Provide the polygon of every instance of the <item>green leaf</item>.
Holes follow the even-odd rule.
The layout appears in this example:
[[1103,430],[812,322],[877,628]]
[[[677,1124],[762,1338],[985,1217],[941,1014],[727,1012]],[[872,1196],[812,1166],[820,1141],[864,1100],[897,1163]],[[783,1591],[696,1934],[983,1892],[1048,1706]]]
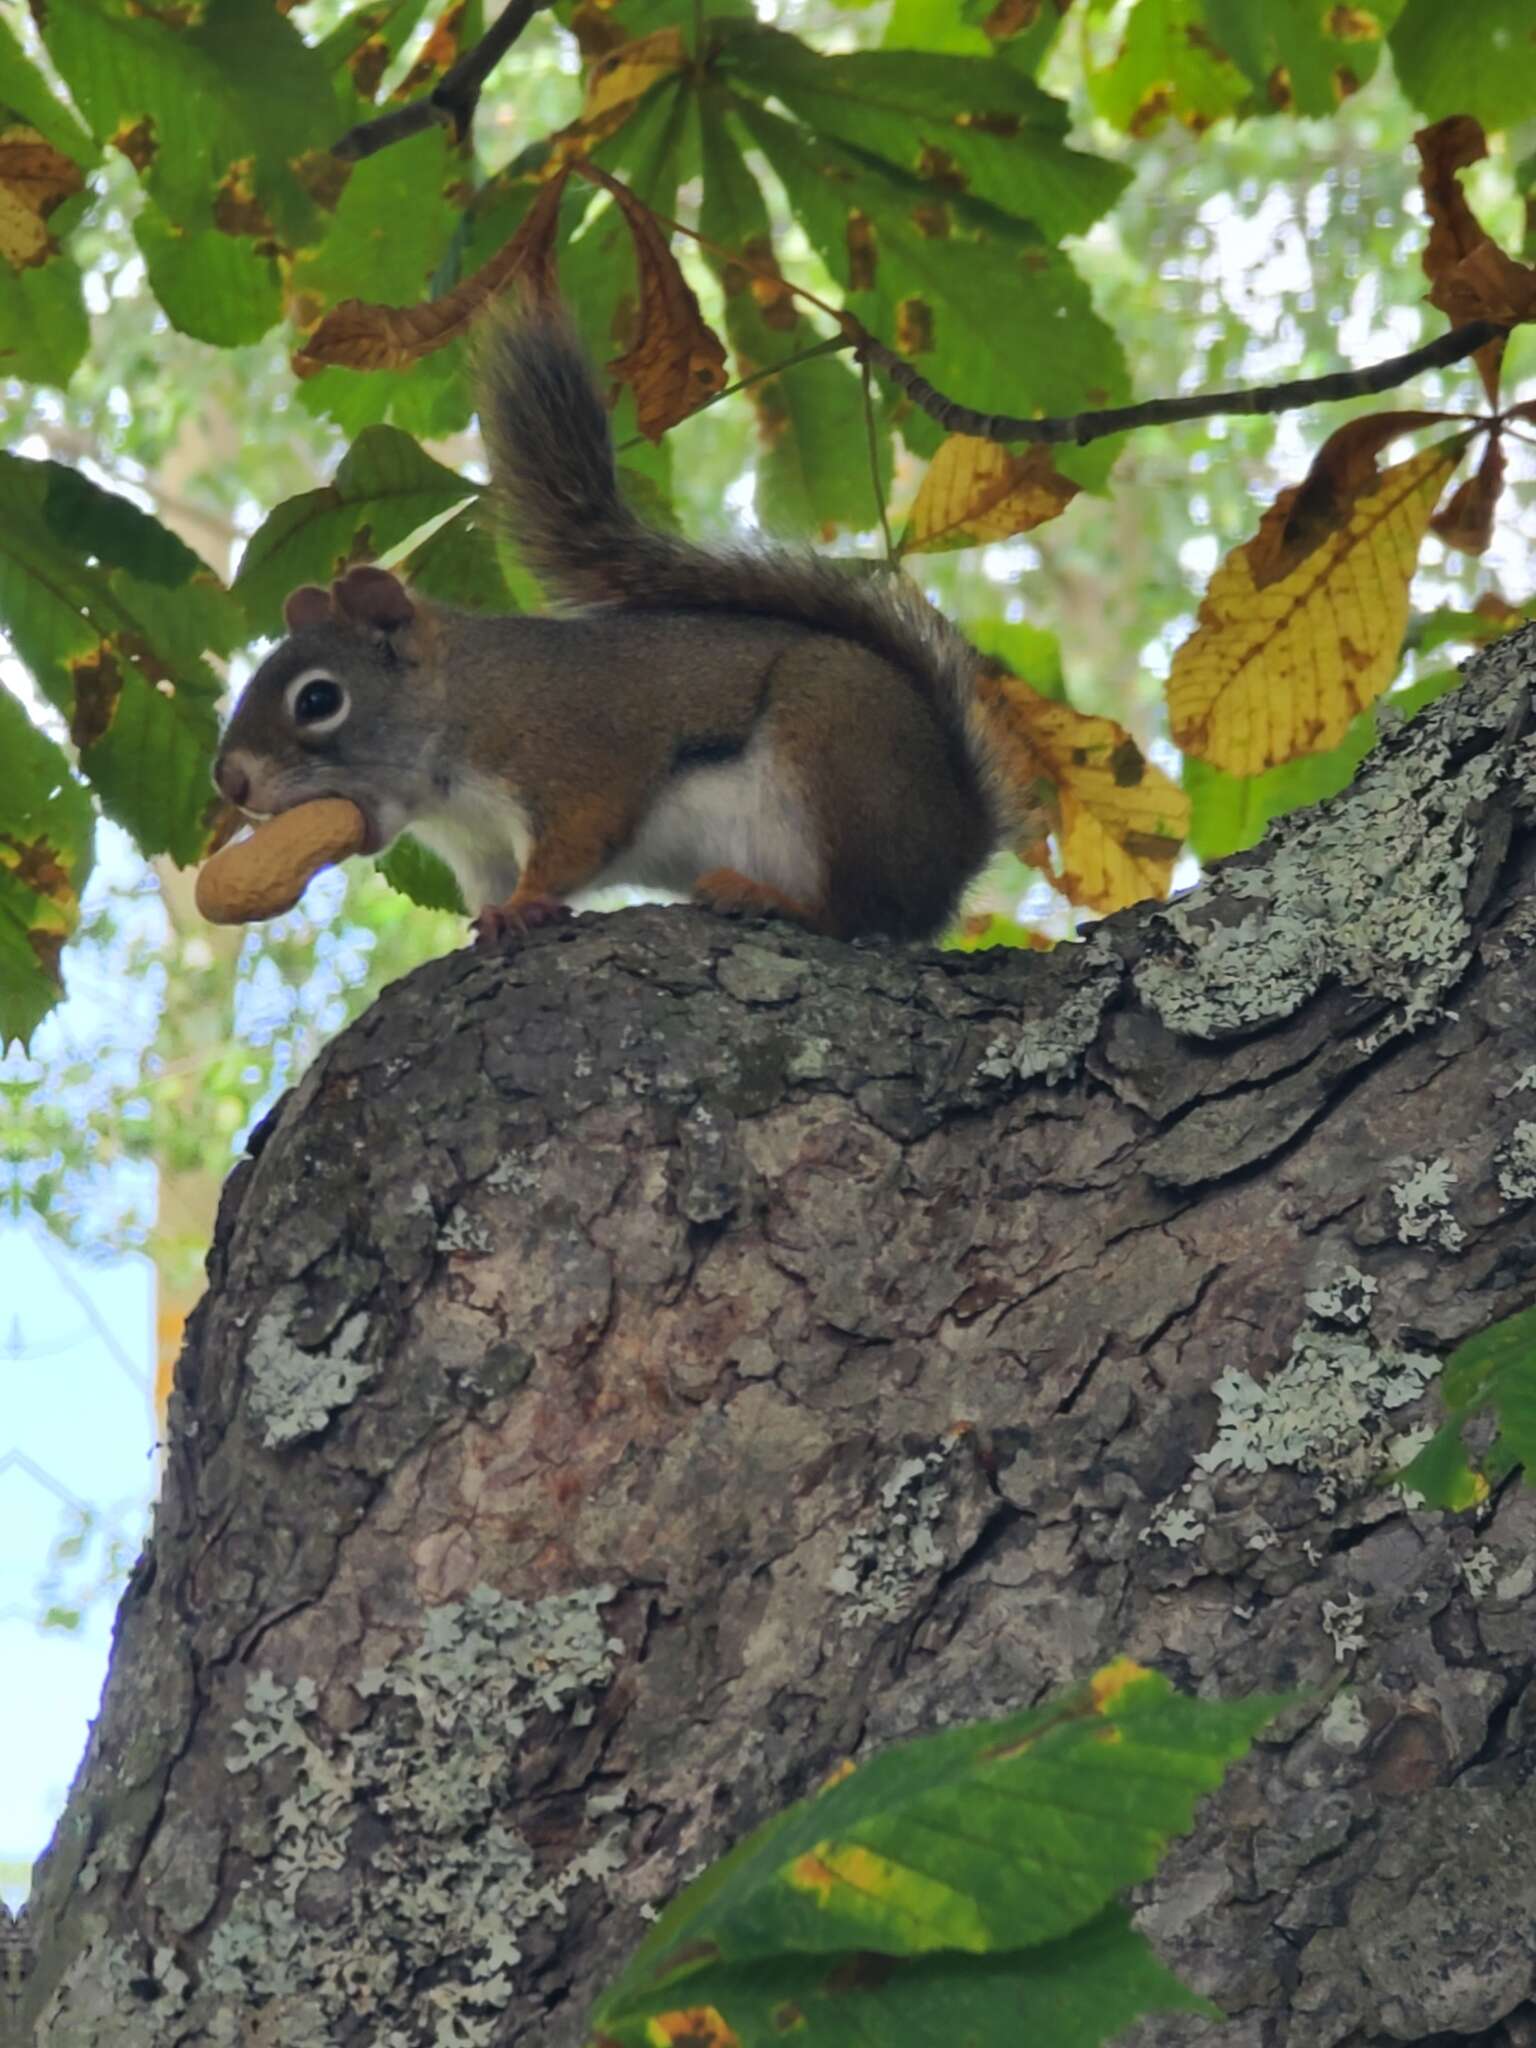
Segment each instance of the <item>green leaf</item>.
[[1536,34],[1529,0],[1481,0],[1473,13],[1445,4],[1445,0],[1407,0],[1389,38],[1398,81],[1405,93],[1431,120],[1458,113],[1474,115],[1488,130],[1513,127],[1529,118],[1536,103]]
[[[878,503],[871,471],[861,380],[847,362],[831,357],[812,360],[752,385],[745,395],[755,412],[758,431],[756,511],[761,524],[770,531],[829,535],[838,524],[863,530],[877,523],[890,478],[889,432],[879,423],[880,482]],[[751,271],[711,252],[709,246],[740,251],[753,265],[772,270],[774,263],[770,218],[762,193],[727,124],[725,96],[710,89],[698,101],[704,183],[699,225],[711,266],[720,279],[725,299],[725,322],[740,378],[792,357],[821,338],[787,294],[766,293]]]
[[293,588],[310,583],[326,584],[357,559],[376,559],[399,545],[418,529],[464,501],[476,488],[426,454],[409,436],[390,426],[371,426],[358,437],[339,466],[332,484],[287,500],[271,513],[246,548],[233,588],[257,632],[277,632],[284,600]]
[[[167,852],[184,865],[202,857],[213,808],[209,771],[216,738],[220,681],[203,658],[205,651],[226,652],[239,636],[238,615],[218,579],[168,534],[156,534],[149,516],[85,480],[63,481],[59,465],[0,455],[0,609],[17,652],[69,723],[82,768],[108,815],[126,827],[145,854]],[[153,579],[133,574],[128,562],[153,571]],[[178,562],[187,571],[184,582],[172,582]]]
[[[1225,53],[1243,71],[1254,90],[1254,107],[1274,112],[1285,105],[1302,115],[1321,117],[1333,114],[1342,100],[1366,82],[1376,70],[1385,37],[1401,9],[1404,0],[1373,0],[1370,6],[1329,8],[1314,0],[1268,0],[1258,9],[1248,0],[1202,0],[1209,31]],[[1276,91],[1280,72],[1284,73],[1289,96]]]
[[[1124,358],[1116,337],[1095,312],[1088,289],[1062,253],[1045,245],[1030,224],[962,197],[945,199],[893,167],[810,133],[741,98],[733,109],[782,181],[806,232],[861,319],[936,385],[984,411],[1059,414],[1117,402],[1129,393]],[[904,439],[919,452],[932,454],[944,430],[902,398],[898,413]],[[1107,447],[1074,452],[1091,458],[1084,475],[1104,475],[1115,451]]]
[[1495,613],[1444,606],[1411,619],[1406,638],[1409,646],[1418,653],[1427,653],[1449,644],[1481,647],[1515,630],[1536,616],[1536,599],[1508,614]]
[[82,127],[72,110],[57,97],[48,83],[26,55],[7,23],[0,17],[0,106],[34,129],[84,169],[99,161],[100,152],[92,136]]
[[6,765],[0,781],[0,1056],[12,1039],[26,1040],[60,995],[59,953],[78,925],[79,899],[92,862],[94,820],[88,793],[75,778],[61,748],[34,724],[16,698],[0,688],[0,757]]
[[151,192],[170,220],[194,229],[214,225],[214,196],[240,165],[238,184],[270,217],[279,234],[301,240],[314,218],[314,205],[294,171],[294,162],[327,147],[337,121],[337,97],[320,56],[275,7],[242,0],[211,0],[197,20],[186,25],[169,9],[163,15],[132,0],[50,0],[41,17],[44,44],[81,113],[99,142],[127,136]]
[[400,370],[358,371],[331,365],[305,377],[296,390],[299,404],[316,418],[328,418],[354,440],[371,427],[388,423],[393,429],[422,438],[443,438],[462,431],[469,424],[471,409],[463,340],[457,340]]
[[368,106],[375,100],[377,83],[426,10],[426,0],[370,0],[370,4],[357,6],[318,43],[319,54],[327,70],[333,74],[345,70],[349,86],[359,101],[358,116],[365,119]]
[[[929,51],[984,57],[992,55],[992,46],[980,26],[976,8],[955,6],[954,0],[893,0],[881,43],[883,48]],[[990,12],[995,0],[988,0],[985,11]],[[1043,11],[1055,15],[1053,4]]]
[[447,184],[463,177],[463,162],[453,149],[446,130],[434,127],[356,164],[340,196],[324,239],[295,258],[291,282],[295,293],[311,294],[325,308],[349,298],[392,305],[412,304],[425,297],[458,222],[459,210],[447,197]]
[[518,609],[501,568],[494,536],[483,523],[483,506],[478,499],[456,511],[415,548],[401,567],[401,574],[417,591],[443,604],[481,613],[508,614]]
[[[1437,1386],[1449,1418],[1434,1440],[1394,1477],[1440,1507],[1466,1508],[1488,1497],[1489,1482],[1517,1465],[1524,1466],[1528,1482],[1536,1469],[1536,1308],[1505,1319],[1463,1343],[1450,1355]],[[1468,1465],[1463,1448],[1463,1430],[1475,1416],[1491,1411],[1497,1417],[1498,1433],[1486,1454],[1474,1465]]]
[[1390,1475],[1390,1481],[1419,1494],[1432,1505],[1459,1513],[1483,1503],[1490,1491],[1488,1481],[1469,1464],[1462,1438],[1460,1419],[1444,1423],[1431,1440],[1406,1467]]
[[375,863],[378,871],[398,891],[421,908],[463,914],[467,912],[457,882],[447,864],[409,835],[403,833]]
[[1408,719],[1458,685],[1462,679],[1459,670],[1445,669],[1426,675],[1404,689],[1394,690],[1382,702],[1404,719]]
[[180,332],[220,347],[234,347],[258,341],[281,319],[283,310],[281,283],[275,259],[248,236],[232,236],[214,228],[185,228],[173,221],[151,201],[146,201],[134,222],[134,237],[144,258],[149,285],[173,326]]
[[50,533],[60,542],[141,578],[175,588],[188,581],[206,566],[190,547],[152,516],[124,497],[100,488],[78,471],[49,464],[43,499],[43,517]]
[[1332,797],[1347,786],[1377,737],[1375,717],[1369,709],[1356,718],[1337,747],[1322,753],[1306,755],[1248,778],[1230,775],[1188,755],[1184,760],[1182,779],[1192,805],[1188,842],[1200,861],[1207,863],[1256,844],[1273,818]]
[[[605,0],[603,14],[621,26],[627,39],[637,39],[661,27],[681,27],[691,35],[699,15],[697,0],[615,0],[611,5]],[[754,11],[752,0],[709,0],[704,10],[707,24],[727,18],[752,19]],[[563,5],[560,10],[561,18],[568,20],[571,9]]]
[[700,1973],[786,1957],[927,1956],[958,1950],[975,1957],[1033,1951],[1092,1926],[1122,1889],[1152,1873],[1172,1836],[1191,1826],[1195,1804],[1284,1703],[1271,1697],[1212,1703],[1177,1695],[1165,1679],[1122,1658],[1067,1695],[1002,1721],[948,1731],[883,1752],[768,1822],[667,1907],[596,2016],[599,2028],[694,2001]]
[[1001,947],[1015,949],[1032,948],[1039,942],[1040,934],[1031,928],[1002,914],[994,914],[982,920],[963,920],[941,943],[943,950],[965,953],[986,951]]
[[1038,2044],[1044,2048],[1096,2048],[1150,2011],[1184,2011],[1220,2019],[1220,2010],[1185,1987],[1162,1965],[1119,1907],[1108,1908],[1082,1930],[1058,1941],[1006,1955],[979,1957],[944,1954],[911,1960],[868,1953],[833,1956],[790,1955],[763,1964],[705,1969],[685,1984],[685,2006],[654,1997],[639,2010],[615,2016],[603,2009],[591,2048],[649,2048],[662,2039],[739,2048],[864,2048],[864,2044],[900,2044],[900,2048],[959,2048],[959,2044]]
[[1064,702],[1066,694],[1061,648],[1057,634],[1024,621],[1010,621],[994,618],[981,618],[967,622],[967,635],[983,653],[1005,662],[1010,673],[1023,679],[1042,696]]
[[887,49],[823,56],[780,30],[744,29],[728,36],[723,56],[733,80],[784,104],[818,141],[833,139],[899,167],[929,201],[945,201],[959,191],[1035,223],[1047,241],[1085,231],[1108,210],[1130,177],[1123,168],[1066,146],[1067,109],[1012,67],[995,59]]
[[16,272],[0,261],[0,356],[6,376],[62,388],[66,386],[89,346],[89,331],[80,270],[73,260],[61,254],[39,267]]
[[1089,76],[1089,93],[1095,110],[1124,132],[1141,136],[1156,131],[1169,117],[1198,132],[1246,103],[1251,89],[1247,80],[1216,44],[1206,26],[1204,0],[1137,0],[1114,62]]

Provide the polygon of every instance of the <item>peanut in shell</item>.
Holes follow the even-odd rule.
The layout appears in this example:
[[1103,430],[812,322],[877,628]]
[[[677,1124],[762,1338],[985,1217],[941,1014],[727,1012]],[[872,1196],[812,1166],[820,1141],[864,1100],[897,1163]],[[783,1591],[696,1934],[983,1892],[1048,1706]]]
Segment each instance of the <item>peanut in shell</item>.
[[235,841],[204,863],[198,875],[194,894],[198,910],[210,923],[245,924],[279,915],[294,907],[310,879],[320,870],[364,849],[367,839],[367,820],[358,806],[343,798],[321,798],[292,808],[258,825],[248,838]]

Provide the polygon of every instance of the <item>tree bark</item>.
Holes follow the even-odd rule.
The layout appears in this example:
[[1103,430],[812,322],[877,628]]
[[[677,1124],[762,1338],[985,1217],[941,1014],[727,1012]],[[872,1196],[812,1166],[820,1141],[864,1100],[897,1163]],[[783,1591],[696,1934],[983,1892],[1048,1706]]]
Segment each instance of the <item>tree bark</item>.
[[1137,2041],[1242,2048],[1536,2040],[1536,1496],[1514,1481],[1466,1517],[1427,1511],[1384,1482],[1407,1431],[1434,1419],[1434,1366],[1455,1342],[1536,1300],[1536,1030],[1532,1018],[1536,630],[1485,652],[1459,690],[1389,737],[1341,799],[1291,820],[1188,897],[1111,920],[1052,956],[911,954],[661,908],[584,919],[499,959],[463,952],[410,975],[324,1053],[232,1173],[178,1381],[166,1484],[152,1541],[124,1599],[101,1719],[35,1891],[30,2017],[41,2045],[580,2043],[588,2005],[680,1882],[848,1755],[948,1722],[1015,1710],[1124,1651],[1205,1693],[1305,1687],[1310,1697],[1234,1773],[1139,1902],[1158,1950],[1230,2017],[1144,2021]]

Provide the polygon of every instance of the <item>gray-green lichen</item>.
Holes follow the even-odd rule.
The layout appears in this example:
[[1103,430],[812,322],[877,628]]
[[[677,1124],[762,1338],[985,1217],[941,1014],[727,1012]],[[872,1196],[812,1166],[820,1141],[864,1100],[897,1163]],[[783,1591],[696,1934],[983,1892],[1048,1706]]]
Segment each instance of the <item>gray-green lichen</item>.
[[273,1852],[244,1883],[195,1969],[200,1991],[241,2010],[258,2001],[304,1997],[330,2027],[364,2016],[379,2048],[415,2048],[426,2039],[470,2047],[492,2039],[522,1951],[520,1936],[541,1918],[561,1916],[574,1887],[622,1868],[625,1825],[619,1822],[582,1849],[557,1860],[539,1852],[504,1820],[522,1741],[536,1712],[558,1714],[573,1728],[587,1724],[621,1645],[605,1631],[599,1611],[613,1589],[599,1586],[527,1604],[483,1587],[428,1614],[419,1643],[357,1680],[368,1716],[338,1740],[324,1726],[313,1681],[284,1685],[267,1672],[251,1678],[228,1769],[259,1772],[281,1795],[273,1806]]
[[1536,1123],[1524,1120],[1515,1126],[1509,1137],[1499,1149],[1495,1160],[1497,1183],[1501,1194],[1506,1201],[1521,1202],[1536,1199]]
[[1369,1321],[1372,1303],[1379,1287],[1377,1279],[1346,1263],[1332,1279],[1304,1296],[1305,1307],[1317,1321],[1359,1328]]
[[1139,1534],[1138,1541],[1144,1543],[1160,1538],[1174,1548],[1197,1541],[1206,1531],[1208,1523],[1193,1507],[1181,1505],[1181,1496],[1190,1493],[1186,1486],[1176,1495],[1160,1503],[1154,1510],[1147,1524]]
[[1483,1598],[1492,1590],[1498,1577],[1499,1561],[1497,1553],[1484,1544],[1471,1550],[1461,1559],[1461,1573],[1468,1590],[1474,1601]]
[[1291,1015],[1330,978],[1392,1003],[1395,1016],[1375,1034],[1376,1043],[1434,1016],[1470,960],[1471,938],[1462,899],[1479,840],[1469,821],[1505,771],[1499,756],[1484,753],[1457,767],[1451,762],[1449,738],[1416,738],[1377,756],[1372,775],[1332,807],[1290,816],[1266,840],[1263,858],[1226,869],[1159,913],[1153,924],[1174,942],[1138,961],[1133,974],[1139,995],[1169,1028],[1200,1038],[1216,1038]]
[[1081,949],[1082,978],[1044,1015],[1029,1018],[988,1044],[977,1069],[978,1078],[991,1081],[1042,1080],[1049,1086],[1070,1080],[1097,1036],[1106,1008],[1120,984],[1120,964],[1093,938]]
[[1365,1612],[1364,1604],[1358,1595],[1348,1591],[1341,1601],[1323,1600],[1321,1604],[1321,1623],[1324,1632],[1334,1644],[1335,1662],[1346,1662],[1349,1656],[1367,1647],[1367,1640],[1362,1628]]
[[1335,1749],[1350,1754],[1358,1752],[1370,1737],[1370,1723],[1355,1693],[1345,1688],[1335,1694],[1318,1725],[1321,1738]]
[[275,1448],[321,1431],[334,1413],[348,1404],[377,1374],[377,1365],[361,1356],[369,1334],[369,1317],[357,1311],[344,1322],[329,1343],[319,1350],[304,1349],[292,1339],[288,1321],[298,1302],[297,1292],[284,1289],[258,1323],[244,1361],[251,1407],[267,1448]]
[[915,1587],[945,1565],[947,1555],[934,1533],[943,1516],[948,1492],[943,1473],[953,1445],[948,1443],[924,1455],[910,1458],[898,1465],[880,1489],[879,1512],[849,1534],[827,1583],[830,1591],[847,1597],[841,1614],[846,1625],[893,1619],[909,1609]]
[[1214,1382],[1220,1405],[1215,1443],[1193,1461],[1206,1473],[1229,1470],[1258,1473],[1279,1465],[1309,1470],[1319,1475],[1319,1506],[1331,1511],[1340,1487],[1362,1484],[1384,1463],[1385,1418],[1417,1397],[1439,1372],[1441,1362],[1430,1356],[1372,1344],[1363,1338],[1308,1323],[1297,1332],[1286,1364],[1262,1383],[1240,1368],[1229,1368]]
[[1432,1242],[1445,1251],[1456,1251],[1465,1243],[1465,1233],[1451,1211],[1450,1194],[1458,1179],[1445,1156],[1431,1160],[1418,1162],[1400,1179],[1391,1184],[1390,1191],[1397,1213],[1397,1235],[1403,1243]]

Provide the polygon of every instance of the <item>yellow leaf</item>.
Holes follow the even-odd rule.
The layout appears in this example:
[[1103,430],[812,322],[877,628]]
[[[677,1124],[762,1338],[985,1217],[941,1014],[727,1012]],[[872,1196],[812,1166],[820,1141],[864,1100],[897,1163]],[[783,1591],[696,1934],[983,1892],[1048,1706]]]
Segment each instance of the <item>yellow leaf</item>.
[[909,1923],[910,1937],[924,1948],[947,1947],[980,1953],[988,1946],[987,1931],[972,1899],[941,1880],[862,1845],[826,1841],[790,1864],[783,1873],[793,1889],[813,1892],[824,1906],[836,1886],[844,1888],[839,1903],[844,1911],[863,1915],[874,1926],[886,1924],[894,1917]]
[[624,44],[602,56],[589,70],[581,118],[583,122],[594,122],[617,106],[635,101],[662,77],[681,71],[689,60],[681,29],[675,26],[663,28]]
[[1090,1691],[1094,1708],[1100,1714],[1118,1704],[1126,1689],[1150,1676],[1147,1669],[1123,1654],[1091,1676]]
[[990,440],[952,434],[937,450],[913,505],[899,548],[902,553],[966,547],[1019,535],[1058,515],[1077,493],[1078,486],[1057,473],[1049,449],[1038,445],[1018,453]]
[[740,2048],[740,2038],[716,2008],[707,2006],[675,2010],[654,2016],[646,2022],[646,2039],[651,2048]]
[[1302,491],[1282,492],[1254,537],[1219,566],[1200,605],[1196,629],[1175,656],[1167,694],[1174,739],[1185,751],[1231,774],[1245,776],[1337,744],[1355,717],[1387,688],[1395,672],[1408,608],[1408,588],[1430,516],[1465,446],[1460,436],[1375,475],[1374,483],[1351,494],[1300,553],[1277,545]]
[[[1026,788],[1032,779],[1049,789],[1049,828],[1056,842],[1055,880],[1072,902],[1106,913],[1150,897],[1163,897],[1188,826],[1189,801],[1179,786],[1147,760],[1130,734],[1112,720],[1080,714],[1069,705],[1044,698],[1016,677],[989,675],[977,690],[1011,780]],[[1032,841],[1014,849],[1038,865],[1051,865],[1045,847]]]
[[817,1788],[818,1792],[827,1792],[853,1775],[856,1767],[851,1760],[844,1759],[830,1771]]

